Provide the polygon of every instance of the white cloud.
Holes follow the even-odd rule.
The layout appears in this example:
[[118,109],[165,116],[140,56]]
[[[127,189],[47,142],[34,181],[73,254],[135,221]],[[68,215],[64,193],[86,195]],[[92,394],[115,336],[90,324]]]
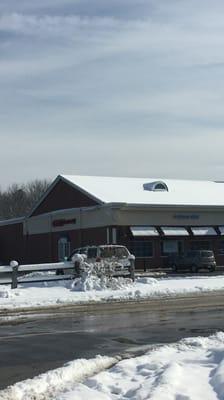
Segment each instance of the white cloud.
[[[135,135],[126,137],[119,128],[114,136],[103,136],[94,129],[91,135],[80,127],[79,134],[61,134],[53,135],[47,131],[38,133],[35,129],[31,136],[19,132],[13,142],[7,136],[1,139],[0,162],[10,168],[11,181],[18,182],[23,182],[33,178],[34,176],[54,178],[58,173],[71,174],[80,174],[120,176],[174,177],[183,178],[219,180],[223,179],[224,162],[223,160],[224,130],[212,129],[201,129],[197,134],[192,130],[191,135],[183,128],[178,132],[178,125],[173,132],[169,129],[162,135],[155,131],[153,135],[142,134],[141,128]],[[8,173],[2,175],[1,184],[5,186],[8,182]],[[10,157],[3,149],[10,148]]]
[[[88,174],[176,176],[223,179],[224,170],[221,153],[224,120],[222,108],[224,93],[222,66],[224,62],[222,43],[224,24],[221,17],[224,7],[221,1],[215,0],[213,6],[207,1],[187,1],[141,0],[141,10],[133,17],[138,5],[138,0],[131,0],[129,11],[126,1],[105,4],[102,0],[66,1],[54,3],[50,0],[37,2],[24,0],[9,7],[6,2],[1,3],[0,28],[0,131],[2,147],[0,151],[0,167],[7,170],[3,181],[22,181],[32,177],[55,175],[60,172]],[[6,161],[12,156],[17,166],[16,170]]]
[[7,14],[0,16],[0,31],[15,32],[33,36],[44,36],[48,35],[61,36],[67,35],[68,36],[78,31],[82,30],[82,34],[86,34],[86,30],[97,31],[120,28],[121,22],[112,17],[81,17],[76,15],[70,16],[50,16],[46,15],[42,16],[28,15],[13,13],[11,14]]

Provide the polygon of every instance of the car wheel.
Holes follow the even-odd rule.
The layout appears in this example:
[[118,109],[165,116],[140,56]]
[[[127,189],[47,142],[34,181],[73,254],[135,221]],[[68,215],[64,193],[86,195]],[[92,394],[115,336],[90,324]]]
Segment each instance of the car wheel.
[[214,272],[215,271],[215,267],[214,266],[210,266],[209,269],[210,272]]
[[192,265],[191,270],[192,273],[197,273],[198,271],[198,269],[196,265]]

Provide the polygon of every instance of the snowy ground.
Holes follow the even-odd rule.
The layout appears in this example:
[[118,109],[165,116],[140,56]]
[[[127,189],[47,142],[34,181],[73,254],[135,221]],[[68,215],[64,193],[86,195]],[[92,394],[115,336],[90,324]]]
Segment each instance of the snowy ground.
[[207,338],[202,337],[185,339],[175,344],[156,346],[144,355],[119,361],[119,357],[115,358],[98,356],[94,359],[88,360],[78,360],[68,363],[64,367],[50,371],[35,378],[18,383],[0,392],[0,400],[82,400],[122,400],[126,399],[143,400],[224,400],[224,333],[220,332]]
[[18,288],[12,290],[9,285],[0,286],[0,312],[4,310],[10,310],[18,308],[27,308],[71,304],[81,304],[91,302],[104,302],[116,300],[124,301],[131,300],[136,300],[186,294],[216,291],[224,290],[224,275],[218,276],[202,276],[159,278],[139,278],[133,283],[128,279],[118,279],[112,280],[110,284],[95,277],[89,276],[84,280],[37,283],[20,284]]

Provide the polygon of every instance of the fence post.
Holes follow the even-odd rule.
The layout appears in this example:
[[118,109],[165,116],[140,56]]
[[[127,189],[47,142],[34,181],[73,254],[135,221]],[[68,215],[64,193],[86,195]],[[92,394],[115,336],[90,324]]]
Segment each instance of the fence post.
[[13,289],[17,288],[18,282],[17,283],[18,269],[19,265],[17,261],[12,261],[11,260],[10,265],[12,268],[12,276],[11,289]]
[[133,282],[135,281],[135,259],[134,257],[130,259],[130,276]]

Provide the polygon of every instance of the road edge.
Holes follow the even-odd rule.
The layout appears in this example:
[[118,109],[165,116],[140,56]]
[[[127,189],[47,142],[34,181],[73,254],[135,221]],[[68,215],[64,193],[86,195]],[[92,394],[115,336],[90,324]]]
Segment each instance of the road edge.
[[25,317],[39,314],[43,316],[46,315],[61,315],[71,313],[80,313],[113,312],[123,311],[132,312],[140,311],[146,308],[150,307],[150,310],[155,311],[159,310],[162,311],[182,311],[192,309],[208,309],[220,307],[224,307],[224,290],[222,291],[218,291],[184,294],[172,296],[153,297],[136,300],[112,300],[105,302],[92,302],[75,304],[69,303],[50,305],[46,306],[26,307],[20,307],[12,309],[8,308],[2,308],[0,311],[0,323],[2,322],[1,318]]

